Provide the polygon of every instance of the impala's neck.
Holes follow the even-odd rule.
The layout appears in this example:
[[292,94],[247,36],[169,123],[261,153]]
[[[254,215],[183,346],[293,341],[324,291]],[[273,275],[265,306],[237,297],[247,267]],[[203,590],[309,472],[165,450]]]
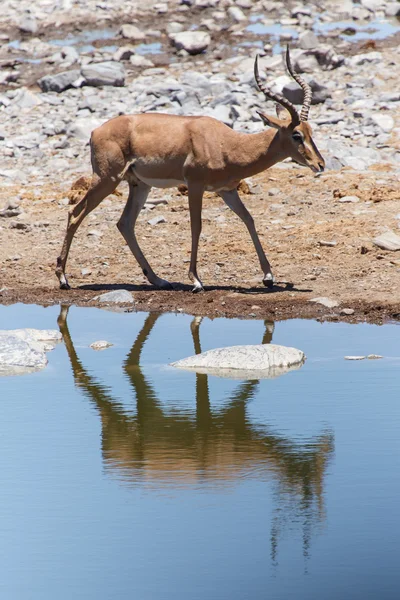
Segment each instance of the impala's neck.
[[236,152],[230,151],[229,158],[229,162],[234,165],[240,178],[244,178],[252,176],[265,170],[288,157],[289,153],[283,142],[279,131],[273,129],[270,129],[254,134],[248,134],[236,133],[237,137],[236,144]]

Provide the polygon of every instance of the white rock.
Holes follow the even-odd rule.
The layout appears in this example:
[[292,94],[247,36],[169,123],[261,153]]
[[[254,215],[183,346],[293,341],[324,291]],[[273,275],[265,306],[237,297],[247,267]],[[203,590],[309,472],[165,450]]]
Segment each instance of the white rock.
[[388,114],[380,113],[373,113],[375,114],[371,114],[371,119],[375,125],[376,125],[381,128],[384,132],[388,133],[393,129],[395,124],[392,116]]
[[4,330],[0,331],[0,375],[16,375],[33,372],[44,368],[47,364],[46,352],[52,350],[62,337],[59,331],[53,330],[21,329],[15,330]]
[[328,308],[333,308],[338,306],[339,302],[335,300],[325,297],[318,297],[309,300],[310,302],[314,302],[315,303],[320,304]]
[[78,119],[75,119],[68,128],[67,133],[67,137],[74,137],[86,142],[89,143],[91,132],[100,125],[104,121],[94,118],[82,118]]
[[382,8],[382,0],[361,0],[360,3],[362,6],[372,12],[376,12]]
[[211,41],[210,35],[206,32],[200,31],[185,31],[175,34],[171,35],[171,39],[174,45],[178,50],[182,49],[186,50],[190,54],[194,55],[200,53],[207,49]]
[[101,303],[130,303],[130,304],[134,303],[134,298],[132,294],[127,290],[116,290],[114,291],[108,292],[95,297],[94,296],[94,300],[98,300]]
[[306,358],[302,351],[294,348],[270,344],[264,345],[247,345],[213,349],[203,353],[180,360],[171,364],[171,366],[200,373],[206,373],[217,376],[238,379],[257,379],[278,377],[290,370],[301,368]]
[[400,250],[400,237],[396,233],[391,230],[388,231],[373,239],[373,243],[377,246],[385,250],[394,251]]
[[227,11],[228,15],[235,21],[239,23],[240,22],[246,21],[247,19],[245,15],[241,9],[237,6],[230,6]]
[[145,35],[143,31],[142,31],[137,27],[133,25],[129,24],[125,24],[121,26],[120,32],[122,36],[122,37],[136,41],[141,41],[145,39]]
[[345,360],[363,360],[367,358],[366,356],[344,356]]
[[99,63],[92,63],[82,68],[81,73],[87,84],[88,85],[96,87],[101,86],[115,86],[120,87],[125,85],[125,69],[121,63],[114,61],[106,61]]
[[97,351],[100,351],[112,346],[114,345],[110,342],[102,340],[98,340],[100,341],[96,341],[91,344],[90,345],[91,348]]

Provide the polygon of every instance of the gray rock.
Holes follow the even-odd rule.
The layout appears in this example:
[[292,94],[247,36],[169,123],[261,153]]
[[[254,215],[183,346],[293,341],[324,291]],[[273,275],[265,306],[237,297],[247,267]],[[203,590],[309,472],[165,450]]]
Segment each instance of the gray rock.
[[149,68],[154,67],[154,63],[150,60],[147,58],[143,56],[135,54],[131,56],[129,60],[131,65],[135,67],[145,68]]
[[235,346],[215,349],[174,362],[172,366],[182,369],[224,377],[246,379],[274,378],[293,369],[297,369],[301,367],[306,358],[303,352],[298,349],[270,344],[260,345]]
[[385,15],[389,17],[399,17],[400,15],[400,6],[399,2],[389,2],[385,9]]
[[382,249],[392,251],[396,251],[400,250],[400,236],[391,230],[390,230],[377,237],[372,240],[375,245]]
[[120,87],[125,85],[125,69],[121,63],[114,61],[106,61],[99,63],[92,63],[82,68],[81,73],[87,84],[95,87],[104,86],[113,86]]
[[382,0],[360,0],[360,4],[365,8],[371,12],[375,12],[381,9],[382,7]]
[[247,18],[241,9],[237,6],[230,6],[227,10],[227,12],[228,16],[234,20],[235,22],[239,23],[247,20]]
[[325,297],[318,297],[316,298],[311,299],[308,301],[313,302],[322,305],[328,308],[333,308],[339,306],[339,302],[335,300]]
[[[297,83],[292,81],[292,82],[285,84],[282,90],[283,95],[293,103],[295,104],[302,105],[304,96],[303,90],[299,87]],[[309,84],[311,87],[313,93],[312,98],[312,105],[325,102],[329,97],[330,99],[331,94],[328,88],[318,83],[314,80],[310,80]]]
[[370,115],[371,121],[386,133],[389,133],[394,127],[395,123],[393,118],[391,115],[383,113],[375,113]]
[[135,26],[130,24],[125,24],[121,26],[120,32],[122,36],[122,37],[136,41],[143,41],[145,38],[145,33]]
[[298,40],[298,44],[300,48],[304,50],[316,48],[318,44],[318,39],[316,35],[310,30],[307,30],[300,33]]
[[37,22],[35,17],[33,15],[28,14],[24,15],[18,25],[19,30],[23,32],[24,33],[34,34],[37,32],[38,28]]
[[18,330],[4,330],[0,331],[0,375],[16,375],[33,372],[44,368],[47,363],[46,352],[54,348],[57,343],[63,338],[58,331],[53,330],[20,329]]
[[131,304],[134,303],[134,298],[131,292],[124,290],[116,290],[114,291],[108,292],[95,297],[94,300],[96,300],[103,304],[112,304],[127,303]]
[[152,226],[154,226],[162,223],[166,223],[166,221],[165,217],[161,216],[158,216],[148,220],[148,224]]
[[353,195],[350,195],[342,197],[337,200],[341,203],[358,203],[360,200],[361,199],[357,196]]
[[47,75],[38,80],[38,84],[43,92],[55,92],[60,93],[73,86],[74,83],[79,79],[80,75],[80,71],[74,68],[73,70],[62,72],[55,75]]
[[183,49],[192,55],[198,54],[206,50],[211,42],[210,36],[207,32],[199,31],[184,31],[176,34],[172,34],[170,38],[173,44],[178,50]]
[[319,64],[315,55],[307,52],[302,52],[297,54],[293,61],[294,63],[294,68],[296,72],[303,73],[313,73],[319,69]]
[[114,345],[110,342],[102,340],[98,340],[100,341],[96,341],[91,344],[90,345],[91,348],[97,351],[100,351],[108,348]]
[[113,55],[113,60],[115,61],[128,60],[135,54],[135,50],[133,46],[122,46],[117,49]]
[[89,143],[91,132],[103,122],[99,119],[91,118],[80,118],[71,123],[67,130],[67,135],[69,138],[74,137],[83,141]]

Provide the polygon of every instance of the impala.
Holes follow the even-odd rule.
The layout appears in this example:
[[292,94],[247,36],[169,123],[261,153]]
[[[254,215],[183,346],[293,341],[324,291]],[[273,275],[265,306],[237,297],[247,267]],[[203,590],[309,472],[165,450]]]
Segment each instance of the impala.
[[90,143],[93,173],[89,188],[85,195],[69,212],[67,229],[56,271],[62,289],[69,289],[65,272],[66,262],[73,237],[85,217],[125,179],[129,185],[129,196],[117,226],[150,283],[162,289],[172,289],[170,283],[156,275],[141,250],[135,235],[135,223],[152,187],[165,188],[178,186],[183,183],[187,186],[192,239],[189,275],[195,292],[204,289],[197,272],[197,256],[201,224],[202,201],[205,190],[217,192],[246,225],[256,250],[263,274],[263,284],[271,289],[274,281],[270,265],[259,240],[252,217],[240,199],[237,189],[240,180],[254,175],[289,157],[316,172],[324,171],[324,161],[313,140],[308,118],[312,95],[311,88],[292,68],[289,51],[287,47],[286,62],[289,74],[303,88],[304,100],[300,111],[283,95],[273,92],[260,80],[257,56],[254,65],[255,81],[265,97],[277,102],[277,117],[258,113],[265,125],[271,128],[255,134],[239,133],[220,121],[204,116],[182,116],[154,113],[117,116],[92,131]]

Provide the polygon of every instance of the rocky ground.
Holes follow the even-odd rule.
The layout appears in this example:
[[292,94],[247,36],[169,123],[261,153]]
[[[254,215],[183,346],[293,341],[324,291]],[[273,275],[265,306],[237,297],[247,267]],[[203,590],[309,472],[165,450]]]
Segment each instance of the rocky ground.
[[[282,318],[293,316],[376,321],[400,317],[400,240],[400,96],[399,3],[372,0],[308,3],[241,0],[192,0],[139,3],[40,0],[31,5],[15,0],[3,0],[0,36],[0,302],[95,303],[100,290],[125,288],[134,292],[136,309],[182,310],[196,314]],[[74,241],[67,268],[72,291],[60,291],[53,271],[65,230],[72,181],[90,171],[88,142],[91,129],[117,114],[147,111],[211,115],[239,130],[254,132],[263,128],[256,111],[273,112],[275,108],[255,89],[252,72],[255,53],[260,53],[262,71],[276,90],[282,90],[294,102],[299,102],[298,90],[286,76],[280,50],[290,40],[294,64],[312,86],[316,103],[309,113],[316,143],[326,159],[328,170],[321,176],[287,161],[248,181],[241,194],[253,216],[277,280],[272,294],[262,289],[260,268],[246,229],[215,194],[205,197],[198,268],[207,292],[192,296],[187,279],[190,248],[189,217],[185,192],[154,190],[137,224],[138,239],[157,274],[179,284],[173,292],[155,291],[146,281],[115,226],[127,197],[124,185],[85,220]],[[331,302],[309,302],[326,296]]]

